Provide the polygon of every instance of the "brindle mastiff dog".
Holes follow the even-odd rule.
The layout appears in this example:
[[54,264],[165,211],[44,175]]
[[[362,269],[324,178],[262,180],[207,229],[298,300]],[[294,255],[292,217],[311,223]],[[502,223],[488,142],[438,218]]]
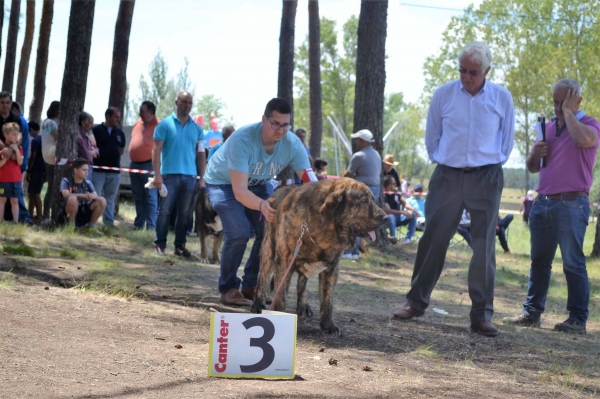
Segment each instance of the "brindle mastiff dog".
[[[297,295],[297,315],[311,316],[313,312],[307,303],[306,285],[308,278],[318,274],[321,304],[320,311],[320,327],[325,333],[341,335],[341,331],[333,321],[333,296],[339,272],[338,264],[343,251],[354,247],[357,237],[370,237],[375,240],[374,230],[378,229],[385,223],[387,216],[383,210],[375,204],[373,195],[366,185],[349,178],[342,178],[301,185],[287,186],[276,190],[273,196],[276,200],[272,206],[277,210],[276,223],[265,223],[265,234],[261,254],[261,268],[252,312],[259,313],[266,308],[265,303],[266,291],[270,284],[270,275],[274,274],[274,288],[278,288],[292,259],[297,241],[301,234],[303,221],[307,223],[309,229],[302,238],[303,243],[292,267],[292,271],[298,272]],[[279,295],[274,300],[274,310],[285,311],[285,299],[292,273],[290,272]]]
[[[200,262],[207,264],[220,264],[220,250],[223,239],[223,235],[222,226],[220,218],[211,206],[207,191],[205,188],[198,193],[196,200],[195,208],[196,224],[201,247]],[[209,259],[207,248],[207,237],[213,236],[212,256]]]

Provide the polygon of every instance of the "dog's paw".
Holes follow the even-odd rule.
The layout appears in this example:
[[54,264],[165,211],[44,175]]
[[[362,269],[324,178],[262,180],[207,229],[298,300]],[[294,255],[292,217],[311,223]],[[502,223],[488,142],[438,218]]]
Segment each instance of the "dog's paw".
[[338,336],[342,336],[343,334],[342,330],[336,326],[334,322],[332,321],[328,321],[330,322],[322,322],[321,324],[321,328],[324,334],[328,334]]
[[307,317],[312,317],[314,314],[309,304],[308,303],[304,305],[305,306],[299,305],[297,307],[297,315],[300,317],[304,316]]
[[262,300],[255,300],[251,308],[251,312],[257,314],[263,313],[262,312],[262,310],[266,310],[267,308],[265,304],[264,304]]
[[211,264],[210,260],[206,258],[200,258],[199,261],[200,263],[205,264]]

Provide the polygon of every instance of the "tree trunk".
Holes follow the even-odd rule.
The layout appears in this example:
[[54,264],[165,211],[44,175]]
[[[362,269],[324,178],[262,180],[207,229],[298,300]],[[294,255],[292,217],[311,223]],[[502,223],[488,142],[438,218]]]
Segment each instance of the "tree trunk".
[[29,120],[41,123],[41,116],[44,103],[46,86],[45,83],[48,60],[49,46],[51,31],[53,16],[54,4],[54,0],[44,0],[38,41],[36,64],[35,68],[34,79],[33,98],[29,110]]
[[297,5],[297,0],[283,0],[283,4],[280,33],[279,71],[278,74],[278,96],[287,100],[292,108],[292,118],[290,122],[293,124],[293,83],[294,61],[294,50],[295,20]]
[[12,0],[11,5],[7,43],[7,47],[4,72],[2,90],[12,94],[13,90],[14,76],[16,59],[17,45],[17,40],[19,28],[20,10],[21,0]]
[[[70,13],[65,65],[60,98],[61,107],[57,139],[56,158],[76,159],[77,155],[78,115],[80,111],[84,109],[91,43],[95,4],[95,0],[72,0]],[[48,186],[52,189],[51,201],[52,217],[56,223],[58,210],[62,200],[58,188],[62,179],[72,175],[72,168],[68,166],[62,166],[56,165],[54,182]]]
[[[0,39],[2,36],[3,27],[4,17],[4,0],[0,0]],[[0,58],[2,54],[2,48],[1,39],[0,41]]]
[[318,0],[309,0],[309,67],[310,101],[310,133],[309,144],[311,155],[314,159],[320,157],[323,125],[322,110],[322,96],[321,83],[320,62],[321,58],[320,49],[320,30],[319,7]]
[[[386,76],[385,67],[385,46],[387,31],[387,16],[388,0],[375,1],[362,0],[359,21],[357,40],[357,56],[354,113],[354,130],[369,129],[374,137],[373,147],[381,154],[383,147],[382,135],[383,129],[384,93]],[[386,247],[389,243],[386,230],[383,228],[377,231],[377,246]]]
[[25,107],[25,96],[27,80],[28,75],[30,58],[35,27],[35,0],[27,0],[26,7],[26,24],[24,41],[22,46],[17,81],[16,100],[21,106],[24,113]]
[[386,76],[385,65],[385,48],[387,24],[387,16],[388,0],[376,1],[362,0],[359,21],[357,41],[357,56],[354,113],[354,130],[369,129],[373,134],[375,141],[372,146],[381,153],[383,146],[382,137],[383,125],[384,93]]
[[121,0],[120,3],[115,29],[111,75],[111,83],[108,106],[112,106],[116,107],[121,111],[121,115],[124,115],[125,100],[127,93],[127,81],[126,76],[129,48],[129,43],[135,0]]

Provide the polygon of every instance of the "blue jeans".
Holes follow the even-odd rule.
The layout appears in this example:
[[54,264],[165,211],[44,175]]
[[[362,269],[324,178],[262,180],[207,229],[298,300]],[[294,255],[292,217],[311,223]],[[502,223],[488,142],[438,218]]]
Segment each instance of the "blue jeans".
[[529,225],[531,233],[531,265],[527,298],[524,304],[524,315],[538,320],[544,309],[551,278],[552,263],[558,245],[560,247],[563,260],[563,270],[566,276],[568,292],[567,307],[570,319],[585,325],[589,312],[588,308],[589,298],[589,284],[586,266],[586,261],[583,251],[583,243],[590,213],[589,202],[588,198],[582,197],[570,201],[541,199],[541,195],[534,203],[530,214]]
[[[346,254],[359,255],[360,251],[360,237],[357,237],[355,247],[348,251],[345,251],[344,254]],[[368,186],[375,198],[376,203],[380,195],[380,186]]]
[[[32,223],[31,216],[26,205],[24,201],[24,192],[23,187],[21,182],[15,183],[16,191],[16,195],[18,200],[19,208],[19,214],[18,219],[20,223],[28,224],[31,225]],[[5,210],[4,220],[14,220],[11,209],[10,202],[8,202]]]
[[408,225],[408,232],[406,238],[407,240],[412,239],[415,233],[416,227],[416,223],[417,217],[413,212],[413,217],[409,219],[404,215],[395,215],[389,214],[387,221],[390,236],[396,238],[396,228],[399,226],[403,226]]
[[103,196],[107,200],[107,205],[103,214],[103,222],[105,225],[112,226],[114,225],[114,217],[115,201],[118,194],[120,182],[120,173],[108,173],[97,169],[93,174],[92,179],[92,183],[94,186],[96,192],[99,196]]
[[177,174],[170,175],[163,175],[163,183],[167,188],[169,194],[165,197],[159,197],[158,208],[158,213],[156,225],[156,235],[155,244],[162,248],[166,247],[170,218],[173,209],[177,204],[177,216],[175,224],[175,239],[174,244],[176,248],[186,243],[186,230],[188,218],[196,188],[196,176]]
[[[130,172],[131,190],[135,202],[136,216],[134,222],[134,227],[140,229],[146,228],[153,231],[156,227],[158,200],[158,191],[156,188],[148,189],[144,187],[150,176],[149,174],[134,173]],[[152,161],[142,163],[130,162],[130,168],[135,169],[146,170],[153,171]]]
[[[260,252],[264,235],[264,219],[260,211],[247,208],[236,200],[231,185],[213,185],[207,184],[208,193],[212,207],[219,216],[222,222],[224,237],[221,259],[221,274],[219,280],[219,291],[224,294],[233,288],[237,289],[241,286],[245,288],[256,288],[260,266]],[[255,234],[254,243],[244,269],[243,281],[237,277],[237,272],[241,264],[248,241],[253,230]],[[249,190],[262,199],[266,199],[271,195],[273,190],[270,184],[250,186]]]

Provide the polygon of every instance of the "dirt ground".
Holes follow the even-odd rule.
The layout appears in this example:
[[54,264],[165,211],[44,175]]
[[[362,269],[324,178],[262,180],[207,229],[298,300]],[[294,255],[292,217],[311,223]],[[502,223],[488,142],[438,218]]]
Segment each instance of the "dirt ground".
[[[207,371],[210,308],[225,312],[247,312],[248,308],[229,308],[219,305],[216,287],[219,266],[179,260],[172,257],[153,259],[149,247],[143,249],[121,245],[117,238],[101,242],[98,248],[111,249],[111,259],[125,259],[104,273],[125,273],[137,283],[135,295],[124,296],[104,294],[100,289],[86,289],[85,281],[97,273],[98,263],[85,257],[73,260],[42,252],[33,258],[6,254],[0,255],[0,278],[11,283],[0,289],[0,398],[397,398],[401,397],[574,398],[597,396],[600,391],[600,350],[598,326],[588,323],[588,335],[575,337],[550,331],[555,319],[545,319],[543,329],[523,329],[499,325],[500,335],[494,339],[471,334],[468,329],[469,300],[466,292],[464,255],[449,254],[447,268],[434,293],[434,305],[448,312],[446,316],[430,311],[415,321],[401,323],[388,320],[393,310],[403,303],[403,296],[408,287],[416,248],[408,246],[384,256],[375,251],[359,262],[344,261],[335,298],[335,320],[345,333],[341,338],[321,334],[317,317],[299,319],[296,376],[293,380],[228,379],[208,378]],[[517,308],[524,292],[509,285],[497,291],[497,307]],[[318,310],[318,298],[315,282],[310,281],[309,302]],[[288,296],[288,312],[294,309],[294,290]],[[72,242],[74,248],[90,245],[83,239]],[[331,358],[338,360],[337,366],[328,364]],[[506,314],[496,314],[496,321]]]

